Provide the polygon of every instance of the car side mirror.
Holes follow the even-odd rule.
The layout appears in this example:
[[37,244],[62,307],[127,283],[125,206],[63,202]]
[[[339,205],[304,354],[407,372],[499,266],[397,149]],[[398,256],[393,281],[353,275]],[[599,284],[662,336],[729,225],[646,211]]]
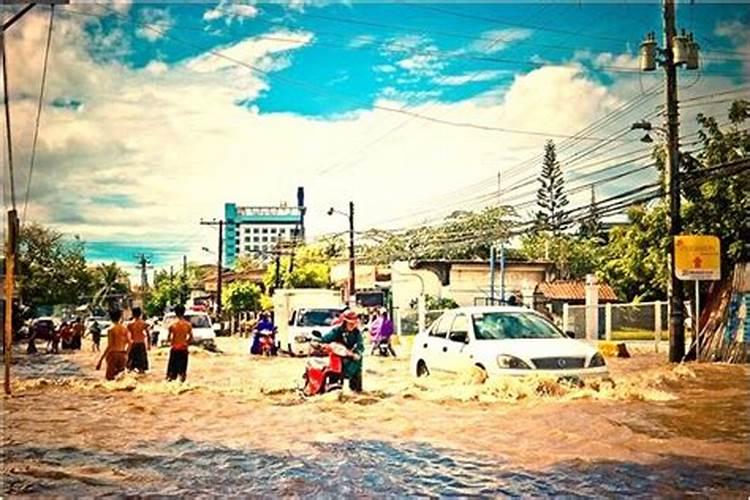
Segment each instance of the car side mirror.
[[573,331],[568,330],[564,332],[564,335],[569,338],[574,339],[576,338],[576,333]]
[[467,332],[451,332],[449,335],[449,340],[455,342],[464,344],[468,344],[469,340]]

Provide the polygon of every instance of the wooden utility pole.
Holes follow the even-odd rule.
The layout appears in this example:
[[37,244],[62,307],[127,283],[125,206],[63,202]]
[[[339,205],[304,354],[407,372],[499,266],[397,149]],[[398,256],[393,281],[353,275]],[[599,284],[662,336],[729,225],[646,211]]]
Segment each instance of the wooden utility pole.
[[354,226],[354,204],[351,200],[349,203],[349,212],[348,216],[349,222],[349,272],[350,276],[349,285],[349,296],[350,304],[354,305],[355,301],[356,291],[355,277],[356,273],[355,262]]
[[676,66],[674,58],[674,38],[676,34],[675,8],[674,0],[664,0],[663,12],[665,45],[664,56],[664,65],[666,80],[666,102],[667,118],[666,179],[669,204],[669,224],[670,246],[669,266],[670,278],[669,295],[670,305],[669,340],[669,358],[671,362],[679,362],[683,359],[685,352],[685,342],[682,282],[676,277],[674,239],[681,233],[680,203],[679,152],[679,122]]
[[17,243],[18,221],[16,210],[10,210],[7,215],[7,229],[5,251],[5,277],[4,288],[5,292],[4,345],[4,385],[5,393],[11,395],[11,387],[10,368],[12,360],[13,330],[13,308],[15,265]]

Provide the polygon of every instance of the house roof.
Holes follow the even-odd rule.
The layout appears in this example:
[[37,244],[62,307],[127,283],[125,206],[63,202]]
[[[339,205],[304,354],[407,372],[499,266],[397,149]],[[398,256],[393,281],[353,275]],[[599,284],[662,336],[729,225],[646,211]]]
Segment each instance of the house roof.
[[[537,292],[552,300],[560,300],[581,301],[585,300],[585,283],[582,281],[556,281],[552,282],[542,282],[537,287]],[[617,302],[618,298],[615,292],[608,284],[600,283],[598,286],[598,300],[602,302]]]

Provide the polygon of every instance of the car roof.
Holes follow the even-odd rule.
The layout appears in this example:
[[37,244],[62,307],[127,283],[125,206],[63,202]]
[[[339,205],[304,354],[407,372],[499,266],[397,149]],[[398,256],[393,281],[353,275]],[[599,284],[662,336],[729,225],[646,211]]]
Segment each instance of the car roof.
[[483,314],[497,312],[535,312],[534,310],[526,307],[518,306],[465,306],[445,311],[460,312],[471,314]]

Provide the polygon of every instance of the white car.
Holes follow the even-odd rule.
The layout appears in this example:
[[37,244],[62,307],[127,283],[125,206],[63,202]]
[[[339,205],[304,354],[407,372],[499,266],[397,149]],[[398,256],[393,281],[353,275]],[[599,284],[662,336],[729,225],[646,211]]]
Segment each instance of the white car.
[[[204,312],[186,311],[185,315],[185,319],[190,322],[192,326],[193,340],[192,344],[199,345],[210,349],[215,347],[216,332],[210,317]],[[176,319],[175,313],[167,313],[158,327],[159,333],[158,341],[160,346],[165,346],[169,344],[168,339],[168,328]],[[217,323],[216,327],[220,326]]]
[[418,377],[427,375],[433,372],[446,372],[459,373],[474,367],[484,370],[488,376],[544,374],[559,377],[583,378],[592,377],[608,377],[608,370],[605,360],[595,347],[585,342],[568,338],[542,315],[532,310],[520,307],[498,306],[466,307],[447,311],[425,331],[418,334],[414,340],[411,358],[411,372]]
[[302,356],[309,354],[309,342],[316,334],[322,336],[330,332],[333,327],[334,320],[339,317],[346,307],[340,307],[323,307],[305,308],[293,311],[288,326],[288,334],[290,338],[287,348],[287,350],[295,355]]

